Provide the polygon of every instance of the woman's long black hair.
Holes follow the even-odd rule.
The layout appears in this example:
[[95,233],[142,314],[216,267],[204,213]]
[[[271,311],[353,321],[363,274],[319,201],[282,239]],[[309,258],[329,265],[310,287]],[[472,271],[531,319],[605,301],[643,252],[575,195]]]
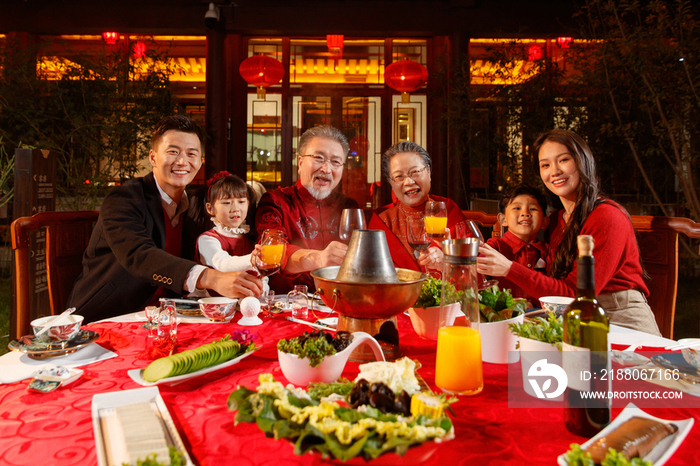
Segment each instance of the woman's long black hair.
[[586,219],[593,210],[605,197],[599,186],[594,157],[587,143],[579,136],[571,131],[560,129],[554,129],[540,135],[534,143],[533,148],[538,158],[541,147],[547,142],[554,142],[564,145],[575,161],[580,180],[577,190],[577,202],[564,230],[561,242],[555,254],[549,276],[560,279],[566,277],[573,268],[574,262],[577,256],[577,238]]

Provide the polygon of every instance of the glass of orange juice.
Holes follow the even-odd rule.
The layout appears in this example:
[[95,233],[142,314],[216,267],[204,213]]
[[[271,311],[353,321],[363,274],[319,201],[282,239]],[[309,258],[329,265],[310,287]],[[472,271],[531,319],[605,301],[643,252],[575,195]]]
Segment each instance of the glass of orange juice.
[[479,313],[476,263],[479,241],[473,237],[442,241],[444,260],[442,280],[440,315],[436,361],[435,383],[442,391],[453,394],[473,395],[483,391],[483,378],[479,324]]
[[441,240],[445,235],[445,229],[447,226],[447,214],[445,202],[438,202],[429,200],[426,205],[425,217],[424,217],[426,232],[433,239]]
[[261,277],[268,276],[273,274],[280,270],[286,246],[286,239],[280,230],[264,230],[260,243],[262,247],[260,253],[255,259],[255,267]]

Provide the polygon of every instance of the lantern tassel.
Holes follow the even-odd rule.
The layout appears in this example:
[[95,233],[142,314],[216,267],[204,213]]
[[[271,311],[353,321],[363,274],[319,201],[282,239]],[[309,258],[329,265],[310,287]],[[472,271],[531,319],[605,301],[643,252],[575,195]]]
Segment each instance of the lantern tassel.
[[266,91],[264,87],[260,86],[258,87],[257,88],[257,98],[259,99],[266,100]]
[[402,104],[409,104],[410,102],[410,95],[408,92],[404,91],[401,95]]

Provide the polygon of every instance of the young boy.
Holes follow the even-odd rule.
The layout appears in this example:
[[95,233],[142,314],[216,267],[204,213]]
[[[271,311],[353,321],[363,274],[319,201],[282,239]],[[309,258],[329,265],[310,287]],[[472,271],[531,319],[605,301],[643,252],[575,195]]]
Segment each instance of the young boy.
[[[486,243],[500,252],[507,258],[522,265],[542,272],[546,272],[547,260],[549,255],[548,246],[543,242],[537,240],[538,232],[547,226],[549,219],[545,214],[547,206],[546,198],[538,189],[525,184],[520,184],[506,191],[500,205],[499,222],[508,229],[501,238],[491,238]],[[514,298],[523,297],[528,299],[533,306],[539,307],[538,300],[525,294],[525,292],[503,277],[498,277],[499,287],[503,289],[510,289]]]

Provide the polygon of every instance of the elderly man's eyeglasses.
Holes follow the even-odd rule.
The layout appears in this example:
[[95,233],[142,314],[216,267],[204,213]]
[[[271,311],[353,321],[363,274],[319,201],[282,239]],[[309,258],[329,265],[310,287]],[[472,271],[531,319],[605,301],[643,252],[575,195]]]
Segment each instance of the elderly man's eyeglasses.
[[339,169],[344,166],[344,162],[338,159],[331,159],[318,155],[302,155],[299,157],[311,157],[313,162],[315,166],[320,167],[328,163],[334,169]]
[[424,168],[410,170],[407,175],[401,174],[389,178],[394,182],[399,183],[403,183],[407,178],[411,178],[414,181],[421,177],[427,168],[428,167],[422,167]]

